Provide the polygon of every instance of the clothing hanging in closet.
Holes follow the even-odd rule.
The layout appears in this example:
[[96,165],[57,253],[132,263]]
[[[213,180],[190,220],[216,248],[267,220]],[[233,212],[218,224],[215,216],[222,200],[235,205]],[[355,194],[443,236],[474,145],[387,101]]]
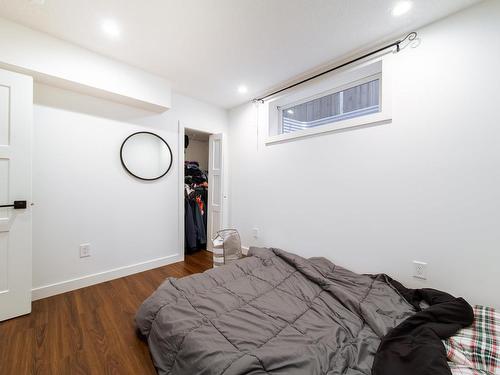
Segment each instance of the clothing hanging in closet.
[[207,173],[201,170],[198,163],[193,161],[187,161],[185,164],[185,250],[189,253],[197,250],[206,248],[207,240],[207,220],[208,182]]

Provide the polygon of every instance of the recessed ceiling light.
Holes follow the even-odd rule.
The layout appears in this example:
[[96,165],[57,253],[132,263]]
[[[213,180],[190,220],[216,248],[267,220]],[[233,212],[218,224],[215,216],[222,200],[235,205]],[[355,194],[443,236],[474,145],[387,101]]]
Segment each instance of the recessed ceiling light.
[[396,17],[400,16],[406,13],[411,9],[413,4],[412,3],[411,1],[401,1],[397,3],[392,10],[392,15]]
[[109,36],[113,38],[116,38],[120,36],[121,32],[121,31],[118,25],[115,20],[111,19],[106,19],[102,21],[101,26],[102,31]]
[[249,90],[248,89],[245,85],[241,85],[237,87],[239,88],[237,89],[240,94],[244,94],[245,93]]

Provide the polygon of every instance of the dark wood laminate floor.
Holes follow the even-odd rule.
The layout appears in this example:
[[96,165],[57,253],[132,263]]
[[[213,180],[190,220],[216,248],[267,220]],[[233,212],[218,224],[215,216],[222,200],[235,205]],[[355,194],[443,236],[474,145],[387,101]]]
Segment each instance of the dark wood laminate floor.
[[138,374],[143,375],[156,374],[146,344],[137,337],[135,332],[134,317],[138,307],[163,281],[167,276],[180,277],[204,271],[212,267],[212,254],[206,250],[185,257],[185,261],[40,300],[34,302],[31,314],[0,323],[0,374],[5,375],[40,374]]

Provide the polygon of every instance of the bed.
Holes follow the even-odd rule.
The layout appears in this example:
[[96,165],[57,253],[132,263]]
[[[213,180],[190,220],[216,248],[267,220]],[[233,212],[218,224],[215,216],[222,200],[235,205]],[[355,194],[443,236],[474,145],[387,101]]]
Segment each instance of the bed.
[[[426,340],[439,340],[440,350],[430,350],[440,368],[432,373],[437,375],[450,373],[443,344],[433,331],[453,332],[472,323],[472,310],[465,301],[445,294],[431,294],[429,301],[438,300],[453,309],[445,310],[447,322],[431,322],[440,329],[426,330],[423,321],[430,316],[432,320],[441,313],[421,311],[413,299],[426,293],[421,290],[416,294],[384,275],[360,275],[338,266],[323,258],[305,258],[277,249],[252,248],[247,257],[229,265],[180,279],[169,278],[142,304],[135,318],[139,334],[147,340],[153,361],[159,374],[340,374],[344,375],[393,374],[401,375],[401,369],[408,375],[424,373],[398,366],[408,366],[393,353],[409,350],[406,345],[424,331],[418,352],[428,357]],[[465,370],[463,363],[454,370]],[[413,329],[418,321],[418,332]],[[454,344],[449,342],[448,350]]]

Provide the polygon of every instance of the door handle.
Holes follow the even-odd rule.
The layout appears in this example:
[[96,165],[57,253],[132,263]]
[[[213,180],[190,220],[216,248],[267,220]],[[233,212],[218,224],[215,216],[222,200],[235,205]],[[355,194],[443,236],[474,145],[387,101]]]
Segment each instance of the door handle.
[[26,209],[27,207],[27,201],[14,201],[14,203],[9,205],[0,205],[0,209],[1,208],[13,207],[15,209]]

